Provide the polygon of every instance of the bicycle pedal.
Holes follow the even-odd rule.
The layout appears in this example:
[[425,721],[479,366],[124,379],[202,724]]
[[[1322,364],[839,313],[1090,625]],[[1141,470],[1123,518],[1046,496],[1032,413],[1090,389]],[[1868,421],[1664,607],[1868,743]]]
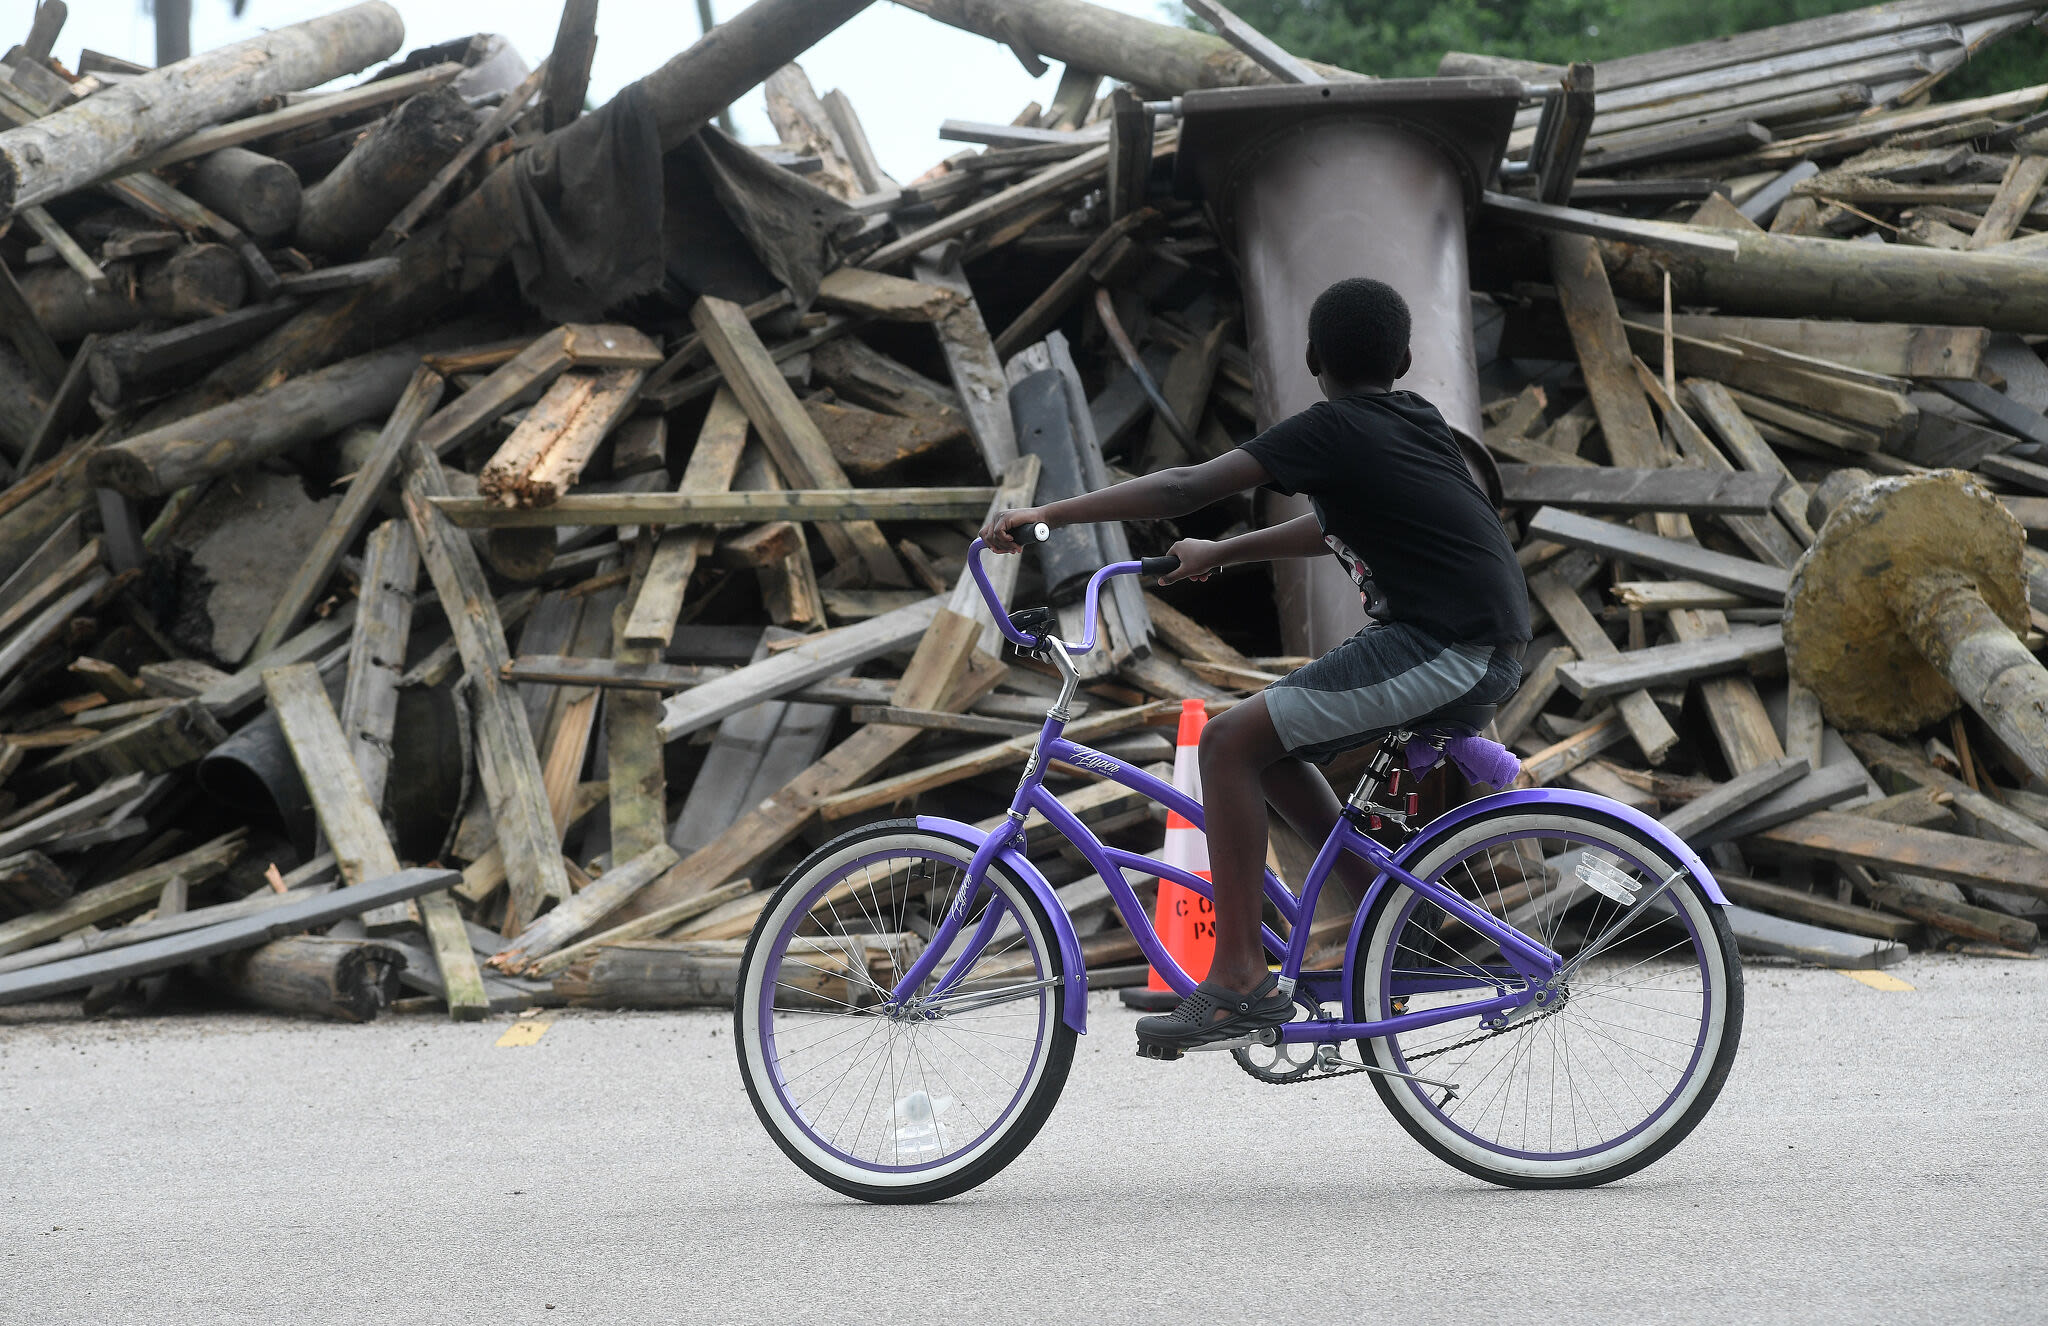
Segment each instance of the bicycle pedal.
[[1185,1056],[1182,1047],[1153,1042],[1140,1041],[1137,1045],[1137,1056],[1167,1062],[1178,1060]]

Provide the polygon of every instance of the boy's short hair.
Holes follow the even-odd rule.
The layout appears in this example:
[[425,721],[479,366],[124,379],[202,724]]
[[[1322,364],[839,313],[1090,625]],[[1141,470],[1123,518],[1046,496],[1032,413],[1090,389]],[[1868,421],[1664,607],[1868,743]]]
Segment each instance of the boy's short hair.
[[1395,379],[1411,333],[1411,311],[1402,296],[1388,284],[1371,278],[1355,277],[1337,281],[1324,290],[1314,302],[1309,317],[1308,335],[1327,373],[1346,383],[1390,383]]

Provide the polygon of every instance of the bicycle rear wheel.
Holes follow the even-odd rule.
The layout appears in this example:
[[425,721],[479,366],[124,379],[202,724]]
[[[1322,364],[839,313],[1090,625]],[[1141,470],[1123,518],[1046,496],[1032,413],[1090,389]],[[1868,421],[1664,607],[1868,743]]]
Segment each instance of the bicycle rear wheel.
[[[1723,912],[1688,873],[1651,901],[1636,902],[1682,868],[1659,843],[1625,821],[1588,808],[1511,805],[1466,821],[1407,864],[1414,876],[1444,885],[1572,960],[1586,954],[1560,1002],[1490,1029],[1477,1016],[1360,1043],[1367,1061],[1389,1070],[1458,1084],[1456,1098],[1421,1083],[1375,1074],[1379,1095],[1409,1133],[1439,1157],[1476,1177],[1514,1187],[1588,1187],[1612,1181],[1654,1162],[1690,1133],[1711,1106],[1734,1060],[1742,1017],[1741,968]],[[1354,995],[1362,1015],[1373,1019],[1484,1000],[1525,987],[1489,940],[1410,887],[1394,885],[1377,897],[1362,929]]]
[[1035,895],[1000,865],[992,867],[953,944],[960,953],[985,919],[994,933],[958,984],[934,994],[954,961],[949,952],[908,1000],[893,1004],[888,997],[964,888],[973,846],[902,820],[866,826],[826,843],[793,873],[764,910],[742,961],[734,1029],[742,1076],[758,1115],[785,1154],[818,1181],[850,1196],[881,1203],[929,1202],[962,1193],[995,1175],[1022,1151],[1049,1115],[1070,1068],[1076,1033],[1064,1023],[1064,972],[1055,930]]

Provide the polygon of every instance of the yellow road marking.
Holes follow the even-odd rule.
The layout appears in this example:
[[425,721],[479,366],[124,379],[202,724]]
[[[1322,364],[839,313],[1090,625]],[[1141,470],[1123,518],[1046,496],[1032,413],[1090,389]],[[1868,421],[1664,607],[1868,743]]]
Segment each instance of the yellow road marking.
[[1874,970],[1852,969],[1842,971],[1842,974],[1877,990],[1891,992],[1909,992],[1915,989],[1913,985],[1884,971]]
[[552,1024],[545,1021],[532,1020],[517,1022],[510,1026],[495,1043],[497,1047],[514,1047],[529,1046],[537,1043]]

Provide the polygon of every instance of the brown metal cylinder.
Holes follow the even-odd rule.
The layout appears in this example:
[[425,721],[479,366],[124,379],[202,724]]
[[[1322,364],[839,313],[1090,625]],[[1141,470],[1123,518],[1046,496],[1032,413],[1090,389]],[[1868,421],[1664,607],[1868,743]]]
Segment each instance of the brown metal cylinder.
[[[1256,406],[1262,428],[1321,399],[1320,388],[1304,364],[1308,312],[1317,294],[1338,279],[1363,275],[1385,281],[1401,293],[1412,310],[1414,367],[1398,385],[1435,403],[1451,426],[1476,439],[1482,427],[1474,358],[1465,232],[1465,186],[1457,163],[1436,143],[1397,123],[1372,120],[1317,120],[1283,131],[1253,149],[1238,173],[1233,203],[1254,372]],[[1279,561],[1274,570],[1285,646],[1290,653],[1321,654],[1365,624],[1359,592],[1333,559]],[[1308,510],[1306,499],[1269,499],[1266,520],[1285,520]]]

